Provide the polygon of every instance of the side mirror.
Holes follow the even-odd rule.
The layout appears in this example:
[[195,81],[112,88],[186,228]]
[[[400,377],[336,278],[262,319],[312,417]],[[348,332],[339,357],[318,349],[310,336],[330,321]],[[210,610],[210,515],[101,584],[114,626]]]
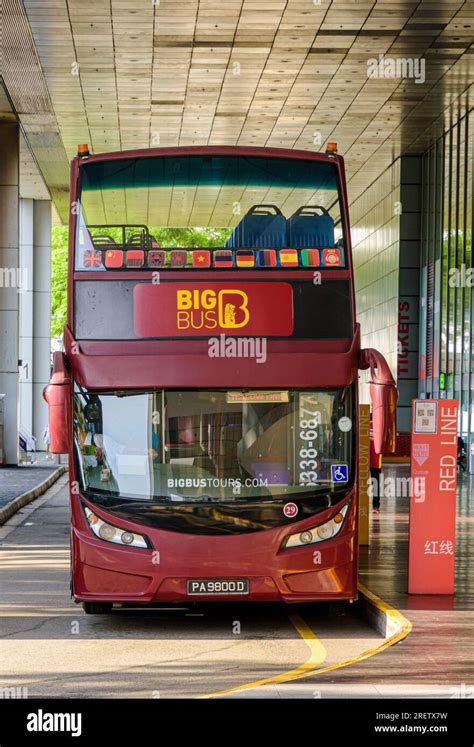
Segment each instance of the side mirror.
[[43,396],[48,405],[48,417],[50,437],[50,447],[51,453],[59,454],[70,453],[72,449],[72,381],[67,368],[66,355],[62,352],[54,352],[53,357],[53,369],[49,383],[43,391]]
[[369,348],[361,350],[359,362],[359,368],[364,370],[370,368],[371,374],[370,394],[372,405],[372,423],[374,442],[374,448],[377,454],[396,452],[396,408],[398,397],[398,392],[389,367],[383,355],[373,349]]

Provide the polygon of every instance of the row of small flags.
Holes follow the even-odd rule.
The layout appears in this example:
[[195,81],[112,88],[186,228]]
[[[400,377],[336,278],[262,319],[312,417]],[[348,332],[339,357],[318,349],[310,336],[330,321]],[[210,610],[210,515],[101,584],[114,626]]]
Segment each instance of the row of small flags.
[[342,265],[341,249],[327,248],[325,249],[298,249],[220,250],[172,250],[168,252],[156,249],[148,250],[146,258],[144,250],[130,249],[125,252],[119,249],[104,249],[104,260],[100,250],[91,249],[84,251],[84,267],[97,268],[104,263],[106,268],[115,269],[124,267],[131,268],[139,268],[145,266],[149,268],[182,268],[186,267],[199,268],[237,268],[308,267],[338,267]]

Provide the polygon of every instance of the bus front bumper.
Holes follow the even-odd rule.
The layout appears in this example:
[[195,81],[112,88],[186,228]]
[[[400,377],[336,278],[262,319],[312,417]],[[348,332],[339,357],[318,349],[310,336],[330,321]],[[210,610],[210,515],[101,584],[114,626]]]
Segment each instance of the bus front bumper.
[[[289,534],[302,531],[310,525],[311,520],[250,534],[216,536],[181,534],[120,522],[128,530],[146,534],[154,549],[126,547],[101,540],[92,535],[80,508],[72,529],[72,563],[74,598],[76,602],[91,601],[143,604],[167,602],[182,603],[220,601],[274,601],[294,602],[338,600],[353,600],[357,598],[357,513],[352,501],[347,514],[341,532],[329,541],[282,550],[283,539]],[[189,593],[188,582],[194,580],[248,580],[247,593]],[[100,511],[104,519],[114,521],[111,516]],[[327,514],[334,514],[335,509],[331,509]]]

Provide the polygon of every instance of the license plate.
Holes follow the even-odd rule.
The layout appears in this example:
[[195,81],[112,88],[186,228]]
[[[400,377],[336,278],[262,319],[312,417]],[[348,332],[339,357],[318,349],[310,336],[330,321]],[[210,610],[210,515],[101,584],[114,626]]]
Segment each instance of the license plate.
[[194,579],[187,581],[187,593],[190,595],[244,595],[249,594],[249,579]]

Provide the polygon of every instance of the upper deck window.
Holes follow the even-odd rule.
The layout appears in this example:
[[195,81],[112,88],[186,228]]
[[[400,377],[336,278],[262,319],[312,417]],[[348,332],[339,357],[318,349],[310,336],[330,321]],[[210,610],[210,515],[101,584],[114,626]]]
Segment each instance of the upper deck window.
[[157,156],[84,162],[80,167],[79,206],[75,259],[75,269],[98,271],[150,268],[228,269],[312,267],[343,267],[345,263],[343,227],[340,218],[338,174],[335,164],[317,160],[238,155],[229,156],[203,154],[188,156]]

